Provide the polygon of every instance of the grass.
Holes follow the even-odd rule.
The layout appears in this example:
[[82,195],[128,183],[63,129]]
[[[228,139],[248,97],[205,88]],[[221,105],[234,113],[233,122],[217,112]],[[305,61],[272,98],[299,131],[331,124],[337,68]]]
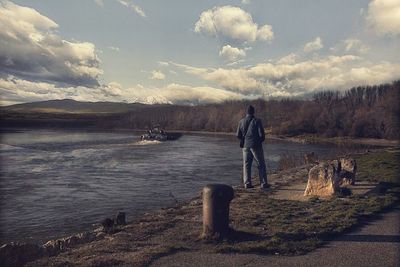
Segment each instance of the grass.
[[389,149],[354,155],[358,166],[357,181],[361,180],[381,183],[384,188],[377,193],[363,196],[357,195],[352,195],[350,189],[344,191],[330,199],[322,200],[317,197],[310,198],[308,202],[281,200],[243,195],[239,206],[232,205],[233,218],[241,218],[238,220],[233,219],[232,224],[236,231],[248,233],[247,240],[240,235],[233,233],[232,237],[227,239],[216,248],[217,252],[280,254],[286,255],[306,253],[316,248],[326,241],[358,225],[380,211],[399,203],[400,190],[399,173],[400,151],[396,149]]
[[362,155],[356,155],[355,158],[357,162],[358,171],[357,176],[357,180],[362,180],[374,182],[386,182],[400,184],[400,149],[391,149],[387,150],[373,152]]
[[335,197],[329,200],[321,200],[314,198],[307,202],[271,199],[267,198],[257,199],[253,202],[249,201],[249,205],[259,205],[260,208],[253,208],[249,214],[245,214],[241,211],[234,210],[232,217],[236,215],[238,219],[233,219],[231,224],[235,230],[230,236],[215,248],[215,252],[254,253],[292,255],[303,254],[317,248],[325,241],[330,239],[362,222],[367,218],[383,209],[387,208],[400,201],[394,188],[390,188],[385,195],[353,196],[344,199]]

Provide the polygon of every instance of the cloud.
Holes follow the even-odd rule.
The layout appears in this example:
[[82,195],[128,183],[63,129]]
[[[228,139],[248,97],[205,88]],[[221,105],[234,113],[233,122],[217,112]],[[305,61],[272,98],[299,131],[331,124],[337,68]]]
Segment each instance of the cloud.
[[120,48],[118,47],[112,46],[107,47],[111,50],[118,52],[120,51]]
[[79,101],[106,101],[131,102],[136,102],[148,104],[162,103],[179,104],[192,104],[215,103],[222,102],[228,100],[235,100],[247,98],[246,96],[225,90],[208,86],[194,86],[172,83],[163,87],[145,87],[139,84],[133,87],[123,88],[118,82],[112,82],[101,86],[95,89],[84,87],[74,87],[56,88],[53,84],[41,82],[32,82],[12,77],[5,79],[0,79],[0,92],[2,96],[1,105],[6,105],[27,102],[40,101],[54,99],[73,99]]
[[277,64],[294,64],[296,62],[297,56],[296,54],[292,53],[291,53],[287,55],[278,60]]
[[219,53],[220,56],[230,61],[234,61],[244,57],[246,56],[246,53],[244,49],[240,49],[229,45],[224,45],[226,46],[223,46]]
[[304,52],[308,53],[310,52],[319,50],[323,48],[323,46],[322,41],[320,37],[316,37],[316,39],[310,42],[305,44],[304,49],[303,47]]
[[368,46],[363,44],[359,39],[351,38],[344,40],[345,47],[345,51],[348,52],[358,51],[361,53],[366,53],[369,49],[369,47]]
[[99,85],[98,78],[103,72],[100,67],[100,61],[96,53],[95,45],[88,42],[68,41],[63,39],[55,31],[58,27],[57,23],[47,17],[42,15],[34,9],[17,5],[8,1],[0,2],[0,78],[9,75],[19,77],[25,80],[46,82],[53,83],[59,86],[81,86],[94,87]]
[[211,36],[224,38],[246,42],[253,42],[257,40],[272,40],[274,36],[271,25],[265,25],[261,27],[254,23],[251,15],[240,8],[228,5],[229,6],[216,7],[202,12],[199,19],[195,24],[195,32]]
[[367,23],[374,31],[380,35],[396,35],[400,34],[400,1],[396,0],[373,0],[369,3],[366,18]]
[[244,62],[244,59],[241,59],[239,60],[227,63],[226,66],[235,66],[239,64]]
[[135,102],[146,103],[163,103],[186,104],[192,104],[215,103],[222,102],[228,100],[236,100],[246,98],[245,96],[238,93],[230,92],[222,89],[206,86],[192,86],[173,83],[165,87],[161,88],[146,88],[142,86],[137,86],[129,89],[131,95]]
[[236,69],[216,68],[201,68],[177,64],[174,65],[188,73],[195,75],[207,81],[215,83],[220,87],[226,90],[239,93],[248,96],[256,96],[260,97],[271,96],[299,96],[321,90],[329,89],[332,90],[341,90],[350,88],[354,86],[361,85],[377,84],[390,82],[400,77],[400,64],[397,63],[383,62],[374,63],[355,55],[331,56],[311,59],[299,60],[291,54],[275,62],[260,63],[252,66],[241,67]]
[[94,0],[95,3],[100,7],[104,7],[104,3],[103,0]]
[[121,84],[120,84],[116,82],[111,82],[103,86],[102,90],[105,94],[105,96],[119,96],[123,95],[123,90]]
[[74,99],[80,101],[103,101],[109,99],[110,94],[107,94],[105,89],[101,87],[92,88],[84,87],[57,87],[55,84],[46,82],[34,82],[11,76],[6,77],[8,78],[0,78],[0,92],[2,96],[1,105],[14,104],[18,103],[48,100],[55,99]]
[[157,63],[161,66],[165,66],[163,67],[169,66],[169,63],[165,61],[159,61]]
[[126,7],[131,9],[136,13],[142,17],[146,17],[146,15],[142,8],[139,6],[127,0],[117,0],[120,4]]
[[151,73],[151,75],[150,79],[155,80],[164,80],[165,78],[165,74],[160,71],[153,70]]
[[221,102],[227,100],[263,98],[268,97],[286,97],[301,96],[323,90],[342,90],[361,85],[379,84],[393,81],[400,77],[400,64],[382,61],[374,63],[356,55],[330,56],[302,60],[289,54],[287,59],[260,63],[254,65],[234,68],[203,68],[170,62],[169,65],[204,80],[205,85],[201,86],[184,85],[177,83],[172,83],[166,86],[158,87],[147,87],[140,85],[123,88],[118,82],[112,82],[95,88],[81,87],[57,87],[53,84],[45,82],[34,82],[10,76],[6,78],[0,78],[0,92],[2,96],[2,104],[69,98],[81,101],[116,101],[131,102],[154,103],[195,104]]
[[245,5],[252,3],[251,2],[251,0],[241,0],[241,3]]
[[370,50],[369,46],[365,44],[360,40],[356,38],[349,38],[340,42],[335,46],[329,49],[334,52],[339,52],[347,54],[349,53],[356,54],[365,54]]

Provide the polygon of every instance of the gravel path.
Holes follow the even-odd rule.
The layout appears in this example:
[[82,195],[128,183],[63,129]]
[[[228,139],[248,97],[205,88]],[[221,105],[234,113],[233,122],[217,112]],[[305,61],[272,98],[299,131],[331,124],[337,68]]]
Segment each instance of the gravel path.
[[354,267],[359,266],[396,267],[400,266],[400,206],[391,211],[383,214],[380,218],[371,222],[355,231],[341,236],[334,240],[328,243],[323,247],[305,255],[299,256],[268,256],[249,254],[210,254],[198,252],[182,252],[160,258],[150,266],[256,266],[345,266]]

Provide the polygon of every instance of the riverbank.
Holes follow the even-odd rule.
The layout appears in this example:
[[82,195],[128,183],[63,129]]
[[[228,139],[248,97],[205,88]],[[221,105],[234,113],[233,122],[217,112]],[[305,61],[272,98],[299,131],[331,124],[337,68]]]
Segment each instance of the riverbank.
[[[375,138],[364,138],[342,137],[322,137],[314,135],[305,135],[293,136],[275,135],[266,133],[266,139],[275,140],[280,140],[300,143],[311,144],[318,144],[325,143],[339,145],[345,145],[350,144],[371,146],[382,147],[393,147],[400,146],[400,141],[398,140],[381,139]],[[191,131],[169,130],[175,132],[179,132],[185,134],[213,135],[235,136],[236,133],[232,132],[221,132],[199,131]]]
[[328,143],[338,145],[354,144],[359,145],[364,145],[382,147],[395,147],[400,145],[399,140],[380,139],[372,138],[363,138],[341,137],[332,137],[330,138],[311,135],[303,135],[290,137],[288,136],[268,135],[268,138],[278,140],[283,140],[302,143],[308,143],[306,144],[315,143]]
[[[235,197],[231,204],[231,226],[234,230],[228,239],[215,243],[205,243],[198,238],[201,232],[201,200],[200,195],[190,201],[177,206],[146,214],[128,225],[120,228],[113,234],[106,234],[98,232],[98,236],[88,242],[68,242],[61,246],[59,251],[52,256],[48,255],[28,264],[28,266],[63,266],[67,265],[88,266],[109,266],[113,265],[146,266],[151,262],[159,257],[180,251],[195,251],[205,253],[254,253],[288,255],[304,254],[319,247],[327,241],[345,231],[364,222],[373,215],[398,203],[398,187],[386,187],[381,194],[355,195],[348,197],[337,197],[327,200],[312,198],[307,201],[298,201],[272,198],[272,194],[293,183],[306,181],[309,165],[295,168],[275,173],[270,176],[270,182],[274,185],[271,191],[262,191],[258,189],[246,190],[239,187],[235,187]],[[398,159],[400,151],[391,149],[382,151],[377,155],[373,152],[356,156],[360,165],[359,173],[366,174],[367,169],[382,160],[391,161]],[[386,181],[398,181],[398,172],[386,170]],[[380,177],[367,177],[379,183]],[[382,167],[384,169],[392,168],[390,164]],[[60,244],[53,240],[52,244]]]

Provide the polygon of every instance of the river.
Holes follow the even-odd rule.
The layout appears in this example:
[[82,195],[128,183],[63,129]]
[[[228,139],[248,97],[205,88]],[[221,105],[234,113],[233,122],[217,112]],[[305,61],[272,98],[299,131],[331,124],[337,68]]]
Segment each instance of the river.
[[[221,183],[236,185],[241,184],[242,157],[238,142],[233,136],[215,135],[183,135],[179,140],[163,142],[140,142],[138,132],[104,132],[49,130],[9,130],[2,132],[0,156],[1,163],[0,212],[0,244],[12,241],[41,242],[91,228],[94,224],[121,211],[126,211],[128,221],[146,212],[173,205],[178,201],[183,201],[198,195],[202,187],[210,183]],[[302,154],[312,151],[319,155],[327,154],[332,150],[332,146],[324,145],[313,145],[273,140],[267,140],[264,148],[269,172],[276,169],[281,154]]]

